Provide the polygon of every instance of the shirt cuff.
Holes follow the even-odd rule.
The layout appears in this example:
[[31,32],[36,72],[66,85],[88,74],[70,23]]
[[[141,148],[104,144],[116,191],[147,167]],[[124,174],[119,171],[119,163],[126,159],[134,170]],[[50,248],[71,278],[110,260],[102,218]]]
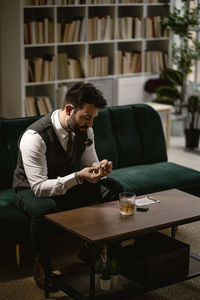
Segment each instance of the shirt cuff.
[[75,178],[77,182],[77,184],[82,184],[83,180],[80,179],[76,171],[75,174]]

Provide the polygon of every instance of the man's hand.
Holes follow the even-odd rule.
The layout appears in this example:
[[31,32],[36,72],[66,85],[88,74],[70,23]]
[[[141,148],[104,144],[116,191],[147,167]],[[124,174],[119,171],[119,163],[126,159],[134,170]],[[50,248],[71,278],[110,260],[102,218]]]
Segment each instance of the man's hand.
[[106,176],[109,175],[112,171],[112,162],[105,159],[100,162],[96,163],[93,163],[92,167],[87,167],[78,172],[77,171],[77,176],[78,176],[80,180],[87,180],[95,183],[97,181],[101,178]]
[[77,176],[78,176],[80,180],[87,180],[95,183],[97,181],[102,177],[99,167],[95,166],[91,166],[93,167],[87,167],[78,172],[77,171]]
[[105,159],[97,163],[93,163],[93,167],[97,167],[98,168],[98,172],[100,172],[102,178],[103,177],[104,177],[110,174],[111,172],[112,174],[112,162]]

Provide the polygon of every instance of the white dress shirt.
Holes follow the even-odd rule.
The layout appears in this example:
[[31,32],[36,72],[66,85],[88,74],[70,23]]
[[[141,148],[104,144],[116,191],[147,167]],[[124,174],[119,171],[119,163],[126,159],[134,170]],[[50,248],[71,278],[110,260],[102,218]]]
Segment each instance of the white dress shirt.
[[[47,165],[46,156],[46,145],[44,141],[40,135],[35,131],[29,128],[24,134],[21,139],[20,144],[20,148],[25,172],[28,180],[32,189],[36,196],[43,197],[48,197],[65,194],[66,191],[72,187],[78,184],[75,174],[73,173],[63,177],[59,177],[55,179],[48,179]],[[95,149],[94,144],[94,136],[93,129],[89,127],[88,131],[88,137],[93,140],[93,145],[87,146],[81,157],[81,166],[82,168],[91,166],[94,162],[98,162],[98,158]],[[59,110],[55,110],[52,114],[51,119],[55,132],[62,146],[65,151],[67,150],[68,132],[61,126],[58,115]]]

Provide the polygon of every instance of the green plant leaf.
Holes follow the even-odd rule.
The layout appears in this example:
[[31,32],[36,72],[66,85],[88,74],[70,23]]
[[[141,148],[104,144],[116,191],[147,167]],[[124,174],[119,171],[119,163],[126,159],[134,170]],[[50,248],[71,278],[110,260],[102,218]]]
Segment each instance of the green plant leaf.
[[173,86],[182,85],[183,81],[183,75],[180,71],[172,69],[173,68],[166,68],[161,71],[161,76],[160,74],[161,79],[164,79],[170,81]]
[[181,97],[181,96],[179,92],[175,87],[165,85],[163,86],[162,86],[158,88],[157,87],[156,93],[159,98],[165,97],[175,99],[173,100],[180,99]]
[[152,102],[164,104],[170,105],[174,105],[175,104],[175,100],[173,98],[165,97],[162,97],[154,99],[153,98]]

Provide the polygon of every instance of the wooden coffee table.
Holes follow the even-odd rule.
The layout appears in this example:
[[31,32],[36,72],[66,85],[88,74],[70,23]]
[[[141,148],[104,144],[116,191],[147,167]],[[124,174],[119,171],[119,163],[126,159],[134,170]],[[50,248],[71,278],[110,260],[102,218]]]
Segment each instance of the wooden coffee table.
[[[134,215],[130,216],[121,216],[119,210],[119,203],[116,201],[106,203],[52,214],[45,216],[46,220],[81,238],[83,241],[87,241],[89,246],[91,260],[89,282],[89,297],[85,297],[78,292],[72,289],[67,287],[59,277],[52,278],[47,276],[47,281],[52,282],[58,286],[62,290],[76,299],[95,299],[94,261],[97,247],[103,242],[110,242],[116,240],[121,240],[171,227],[172,229],[172,236],[175,237],[175,228],[176,226],[193,222],[200,220],[200,198],[194,196],[178,190],[173,189],[151,194],[153,198],[160,200],[160,203],[150,205],[148,212],[139,212],[135,210]],[[197,273],[188,275],[188,279],[199,276],[200,273]],[[49,297],[48,289],[46,289],[46,297]]]

